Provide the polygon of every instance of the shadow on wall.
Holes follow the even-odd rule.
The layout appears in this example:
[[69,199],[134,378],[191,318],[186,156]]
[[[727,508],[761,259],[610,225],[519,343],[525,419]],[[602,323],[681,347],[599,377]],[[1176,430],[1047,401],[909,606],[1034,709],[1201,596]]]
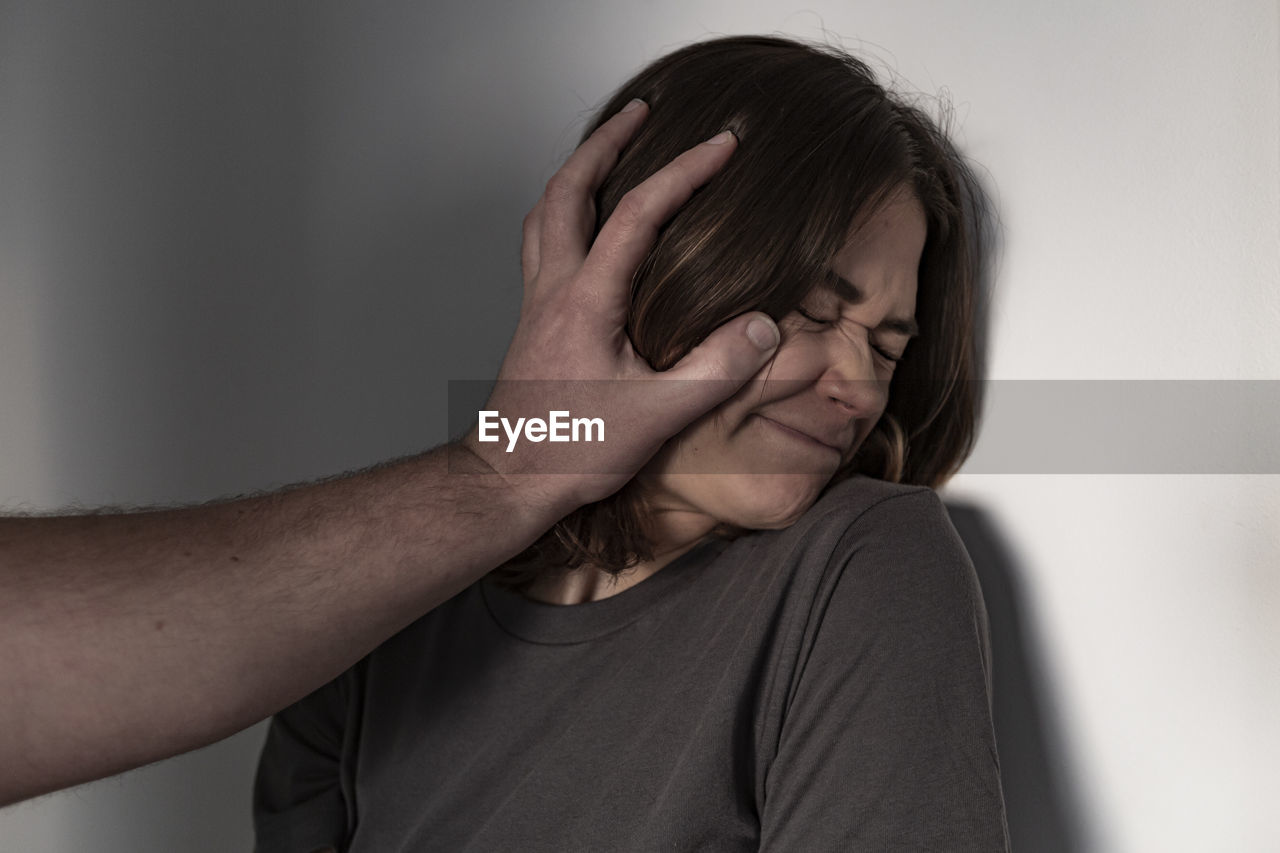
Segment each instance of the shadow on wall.
[[1046,699],[1051,696],[1042,657],[1036,647],[1034,634],[1025,623],[1026,605],[1019,583],[1022,573],[985,512],[970,503],[946,502],[948,512],[975,565],[988,612],[993,662],[994,719],[1012,851],[1016,853],[1084,853],[1088,835],[1065,761],[1066,754],[1055,716],[1047,712]]
[[[1090,828],[1086,826],[1066,760],[1060,728],[1045,700],[1052,695],[1032,629],[1025,622],[1027,606],[1018,584],[1023,574],[984,509],[963,501],[944,501],[952,521],[974,563],[987,608],[992,651],[993,713],[1011,847],[1014,853],[1085,853],[1090,846]],[[972,246],[981,262],[975,283],[974,343],[977,410],[983,412],[989,373],[992,309],[997,288],[996,261],[1004,252],[1005,235],[996,206],[991,177],[981,165],[968,160],[975,182],[968,200],[973,223]]]

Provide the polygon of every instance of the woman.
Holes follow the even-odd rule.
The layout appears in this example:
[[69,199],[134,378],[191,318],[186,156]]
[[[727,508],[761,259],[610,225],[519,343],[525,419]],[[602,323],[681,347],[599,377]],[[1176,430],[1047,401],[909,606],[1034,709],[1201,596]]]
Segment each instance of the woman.
[[728,318],[755,308],[776,317],[783,337],[773,361],[738,394],[679,434],[618,494],[571,514],[526,552],[415,623],[335,681],[276,716],[264,749],[254,800],[260,850],[458,851],[1006,849],[1007,838],[991,717],[985,614],[971,564],[934,491],[960,466],[973,443],[977,407],[973,312],[982,265],[979,192],[963,162],[929,118],[883,91],[864,64],[839,52],[778,38],[732,37],[696,44],[657,61],[624,85],[587,130],[588,135],[635,97],[651,112],[598,194],[597,232],[630,189],[690,145],[728,127],[742,141],[727,165],[669,222],[635,277],[628,328],[633,347],[657,369],[668,367]]

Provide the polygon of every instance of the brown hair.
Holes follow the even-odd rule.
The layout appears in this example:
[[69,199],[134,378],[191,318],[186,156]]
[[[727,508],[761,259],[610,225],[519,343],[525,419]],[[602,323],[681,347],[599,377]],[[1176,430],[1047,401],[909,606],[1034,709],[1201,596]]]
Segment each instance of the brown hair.
[[[657,370],[667,369],[718,326],[745,311],[761,310],[778,319],[794,310],[826,273],[830,261],[848,239],[851,224],[864,220],[903,183],[911,187],[927,214],[928,232],[918,275],[917,315],[920,332],[895,369],[884,414],[852,459],[835,474],[832,484],[858,473],[889,481],[938,487],[952,476],[973,449],[981,400],[975,322],[988,253],[986,197],[970,168],[936,123],[924,111],[882,88],[867,65],[839,49],[776,37],[736,36],[696,43],[658,59],[622,86],[589,122],[583,140],[634,97],[647,101],[651,113],[597,193],[596,234],[625,193],[692,146],[728,127],[740,138],[739,147],[727,163],[662,229],[656,244],[634,277],[627,331],[635,348]],[[653,555],[644,531],[648,512],[636,480],[613,496],[572,512],[531,547],[491,573],[502,583],[519,587],[541,575],[589,564],[615,574]],[[730,538],[746,531],[722,525],[716,532]]]

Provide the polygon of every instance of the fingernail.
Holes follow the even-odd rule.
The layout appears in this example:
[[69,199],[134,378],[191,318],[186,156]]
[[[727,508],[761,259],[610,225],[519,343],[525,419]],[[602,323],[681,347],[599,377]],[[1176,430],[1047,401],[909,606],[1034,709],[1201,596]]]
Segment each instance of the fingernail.
[[746,334],[757,347],[764,351],[768,351],[777,345],[779,338],[779,334],[776,326],[772,320],[766,317],[757,317],[750,321],[746,329]]
[[708,140],[707,141],[708,144],[724,144],[735,138],[731,131],[726,130],[719,133]]
[[633,111],[638,108],[646,104],[643,100],[637,98],[632,100],[619,112],[624,113]]

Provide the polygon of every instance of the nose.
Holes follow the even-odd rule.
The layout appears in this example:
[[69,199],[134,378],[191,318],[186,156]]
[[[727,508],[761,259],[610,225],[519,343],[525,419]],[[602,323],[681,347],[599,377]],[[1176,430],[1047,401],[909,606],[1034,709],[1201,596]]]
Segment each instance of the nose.
[[884,409],[887,402],[890,377],[879,370],[866,330],[860,328],[842,335],[832,335],[827,344],[826,368],[817,382],[816,390],[840,409],[843,415],[855,419],[878,417]]

